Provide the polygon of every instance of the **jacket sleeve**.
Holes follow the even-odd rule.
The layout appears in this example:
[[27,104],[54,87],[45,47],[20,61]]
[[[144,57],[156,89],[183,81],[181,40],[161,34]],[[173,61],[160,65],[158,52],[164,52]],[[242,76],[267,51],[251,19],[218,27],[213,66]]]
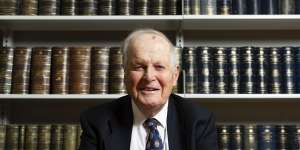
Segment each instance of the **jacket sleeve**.
[[101,149],[100,148],[98,143],[96,142],[101,140],[97,139],[97,137],[95,132],[92,128],[91,124],[88,122],[87,118],[83,115],[81,115],[80,120],[82,131],[81,138],[81,142],[79,148],[79,150],[104,150],[105,149],[101,147]]
[[204,125],[204,129],[203,127],[200,127],[200,125],[203,126],[203,124],[202,123],[198,123],[198,126],[196,130],[198,135],[196,139],[197,150],[218,150],[217,134],[216,130],[215,119],[212,113],[210,113],[210,115],[206,121]]

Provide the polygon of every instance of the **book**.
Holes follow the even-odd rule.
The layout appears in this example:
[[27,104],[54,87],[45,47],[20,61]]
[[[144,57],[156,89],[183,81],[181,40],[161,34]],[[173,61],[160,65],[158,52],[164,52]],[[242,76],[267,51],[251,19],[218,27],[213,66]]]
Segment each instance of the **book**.
[[296,80],[295,73],[295,69],[296,71],[295,65],[295,61],[294,57],[295,55],[294,51],[292,47],[283,47],[282,49],[281,47],[282,67],[281,73],[282,75],[282,92],[285,93],[292,94],[296,92],[296,83],[295,78]]
[[258,149],[267,150],[267,149],[271,150],[275,150],[276,148],[276,142],[277,144],[276,138],[277,140],[276,134],[276,130],[274,125],[257,125],[257,137]]
[[54,124],[53,126],[52,124],[51,133],[51,140],[50,149],[53,150],[62,150],[63,148],[63,138],[64,140],[63,131],[63,125],[61,124]]
[[38,128],[38,149],[41,150],[50,150],[51,134],[51,125],[47,124],[43,124],[45,125],[39,125]]
[[282,62],[282,60],[280,56],[280,52],[279,48],[275,47],[272,47],[270,51],[269,57],[270,59],[270,63],[269,61],[270,67],[270,72],[268,76],[269,76],[269,93],[277,94],[282,93],[282,76],[281,72],[282,68],[281,67],[280,62]]
[[240,57],[240,48],[236,47],[230,47],[232,48],[228,48],[227,52],[228,64],[228,93],[239,94],[240,92]]
[[237,125],[232,125],[229,127],[230,137],[230,149],[240,150],[244,149],[244,130],[243,125],[241,125],[235,124]]
[[49,94],[50,90],[50,75],[51,55],[51,49],[47,47],[36,47],[32,48],[32,55],[30,73],[30,93],[33,94]]
[[256,15],[261,14],[261,0],[247,0],[247,14],[251,14]]
[[0,123],[0,149],[3,150],[5,149],[6,137],[6,125]]
[[268,92],[268,81],[269,75],[268,77],[269,71],[269,66],[268,53],[269,49],[268,48],[260,47],[256,47],[256,53],[255,62],[257,62],[255,69],[256,79],[256,93],[263,94],[269,93]]
[[218,125],[217,128],[218,142],[218,146],[220,150],[229,150],[230,148],[230,138],[229,125]]
[[0,48],[0,94],[10,94],[11,92],[11,82],[12,78],[11,77],[12,73],[13,59],[13,48],[9,47],[4,47]]
[[213,92],[213,87],[214,83],[213,78],[213,56],[212,49],[208,47],[199,47],[198,50],[198,69],[197,69],[199,73],[198,82],[198,93],[205,94],[209,94]]
[[69,54],[69,93],[72,94],[88,94],[90,91],[90,69],[91,53],[91,49],[88,47],[70,47]]
[[204,15],[216,15],[217,13],[217,0],[201,0],[200,2],[201,6],[200,11],[201,9],[201,14]]
[[15,47],[14,52],[14,58],[13,63],[12,82],[12,86],[11,93],[14,94],[28,94],[29,92],[30,71],[31,63],[31,48],[25,47]]
[[244,126],[244,149],[251,150],[257,150],[257,129],[255,124],[247,124],[245,125]]
[[72,124],[65,124],[63,127],[63,149],[66,150],[76,150],[76,146],[78,145],[76,145],[77,131],[77,126]]
[[185,85],[184,85],[183,89],[185,90],[182,92],[187,93],[197,93],[198,89],[197,80],[198,82],[198,74],[197,67],[196,52],[196,48],[192,47],[184,47],[183,50],[183,62],[184,78],[183,80]]
[[287,130],[288,126],[282,125],[276,125],[277,139],[277,144],[276,148],[281,150],[288,149],[289,149],[288,146],[288,132]]
[[19,131],[18,146],[18,150],[24,150],[25,138],[25,125],[24,124],[20,124],[19,127]]
[[91,63],[91,86],[90,93],[95,94],[107,94],[108,92],[108,85],[109,61],[109,48],[105,47],[94,47],[92,48]]
[[11,125],[7,125],[6,134],[6,144],[5,149],[10,150],[18,150],[18,143],[19,129],[18,125],[14,124],[9,124]]
[[254,55],[255,53],[253,47],[242,47],[241,50],[241,81],[240,85],[241,93],[246,94],[251,94],[255,93],[255,88],[254,90],[255,85],[254,81],[255,79],[254,68],[255,65],[254,60]]
[[217,14],[222,15],[228,15],[232,14],[232,0],[217,0]]
[[273,15],[281,13],[279,11],[279,0],[264,0],[262,1],[261,2],[261,12],[262,14],[266,14]]
[[54,47],[52,48],[51,65],[51,80],[50,93],[53,94],[67,94],[68,92],[68,80],[69,73],[68,75],[69,66],[68,61],[69,53],[69,49],[65,47]]
[[280,10],[280,14],[295,14],[295,9],[296,11],[295,6],[295,0],[280,0],[279,2]]
[[247,0],[232,0],[232,14],[239,15],[243,15],[247,14]]
[[38,150],[38,125],[34,124],[27,124],[25,128],[25,140],[24,149],[27,150]]
[[126,91],[124,82],[124,78],[123,59],[123,55],[122,51],[120,47],[112,47],[110,48],[109,59],[109,93],[114,94],[119,94],[126,93]]
[[227,91],[228,85],[228,67],[226,53],[226,49],[223,47],[216,47],[218,48],[214,49],[213,56],[213,68],[214,86],[213,93],[223,94],[228,93],[228,89]]

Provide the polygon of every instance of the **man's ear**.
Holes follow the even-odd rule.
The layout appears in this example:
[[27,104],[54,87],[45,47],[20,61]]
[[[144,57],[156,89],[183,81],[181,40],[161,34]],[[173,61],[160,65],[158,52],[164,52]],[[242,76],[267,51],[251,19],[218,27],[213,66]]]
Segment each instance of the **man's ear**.
[[178,77],[179,79],[180,68],[178,64],[177,63],[174,69],[173,76],[173,86],[176,86],[177,85]]

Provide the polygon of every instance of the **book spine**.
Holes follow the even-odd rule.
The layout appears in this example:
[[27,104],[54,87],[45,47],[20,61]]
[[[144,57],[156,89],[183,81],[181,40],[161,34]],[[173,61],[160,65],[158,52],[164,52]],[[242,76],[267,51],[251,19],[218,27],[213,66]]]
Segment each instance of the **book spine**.
[[88,94],[90,90],[90,68],[91,52],[90,48],[86,47],[70,47],[69,58],[69,93],[72,94]]
[[11,83],[12,79],[11,77],[12,73],[13,59],[13,52],[14,52],[13,48],[7,47],[3,47],[5,48],[0,48],[0,94],[10,94],[11,92]]
[[214,85],[214,93],[223,94],[227,93],[228,75],[228,70],[227,65],[228,67],[227,61],[225,48],[221,47],[219,47],[214,50],[214,55],[213,53],[214,58],[213,63],[214,63],[213,67]]
[[182,7],[178,7],[178,2],[182,2],[178,0],[167,0],[167,6],[169,6],[165,9],[167,9],[166,12],[167,10],[167,15],[179,15],[179,13],[180,15],[179,10],[176,10]]
[[116,14],[120,15],[124,15],[128,16],[129,15],[133,15],[134,9],[133,3],[134,4],[132,0],[120,0],[118,1],[117,2],[117,7],[118,5],[117,9],[118,7],[117,11],[118,13]]
[[280,1],[279,5],[280,3],[279,7],[280,5],[280,14],[295,14],[295,9],[296,11],[295,6],[295,0],[280,0],[279,3]]
[[[295,54],[295,58],[294,56],[295,60],[295,68],[300,68],[300,47],[296,47],[294,48]],[[296,79],[295,78],[296,86],[296,93],[300,93],[300,69],[295,69],[295,73]]]
[[231,125],[229,130],[230,134],[230,149],[240,150],[244,149],[244,134],[243,132],[244,130],[242,125]]
[[66,150],[76,150],[76,147],[77,127],[76,125],[72,125],[68,124],[69,125],[64,125],[63,128],[63,136],[64,134],[63,139],[63,149]]
[[244,149],[251,150],[257,150],[257,130],[256,125],[252,124],[246,124],[244,127]]
[[109,62],[109,93],[114,94],[119,94],[126,93],[126,91],[124,81],[124,74],[125,74],[123,66],[123,54],[120,47],[112,47],[111,49],[110,47]]
[[266,150],[267,149],[275,150],[276,148],[276,131],[274,126],[272,125],[259,125],[257,126],[258,136],[258,149]]
[[50,75],[51,55],[51,49],[46,47],[35,47],[33,48],[32,49],[32,58],[31,63],[30,82],[30,93],[33,94],[49,94],[50,90]]
[[24,149],[27,150],[38,150],[38,126],[33,124],[28,124],[27,126],[26,124],[25,131],[25,142]]
[[255,77],[254,72],[254,65],[255,67],[254,60],[254,51],[252,47],[242,47],[241,52],[241,93],[248,94],[252,94],[255,92],[254,85],[255,87],[254,82]]
[[197,83],[197,75],[198,73],[197,68],[196,53],[196,49],[192,47],[185,47],[183,50],[183,66],[185,74],[184,81],[185,79],[185,85],[184,89],[185,89],[184,93],[197,93],[198,86]]
[[264,94],[268,93],[268,70],[269,72],[268,63],[268,58],[267,56],[268,52],[267,52],[269,49],[261,47],[258,47],[257,50],[256,63],[257,61],[257,69],[255,74],[257,75],[256,79],[257,79],[256,89],[256,93]]
[[229,126],[227,125],[219,125],[217,126],[218,140],[218,146],[220,150],[229,150],[230,148],[230,139]]
[[269,82],[270,86],[269,91],[270,89],[269,93],[277,94],[282,93],[282,89],[281,80],[282,82],[281,68],[279,63],[282,61],[280,57],[280,53],[278,48],[274,47],[272,49],[271,47],[270,56],[269,54],[270,60],[270,72],[269,77],[270,81]]
[[18,150],[18,142],[19,130],[18,132],[19,128],[18,125],[14,124],[9,124],[11,125],[7,125],[6,141],[6,148],[4,149],[11,150]]
[[232,14],[232,0],[217,0],[217,14],[222,15],[228,15]]
[[208,94],[212,93],[213,89],[213,68],[212,55],[210,51],[209,47],[201,47],[198,49],[199,53],[199,60],[198,64],[199,76],[199,93],[204,94]]
[[281,70],[282,77],[283,93],[285,93],[292,94],[296,92],[295,69],[296,71],[295,64],[294,55],[295,55],[294,51],[292,47],[285,47],[281,49],[282,61],[282,72]]
[[107,94],[108,92],[108,81],[109,63],[109,48],[103,47],[94,47],[92,48],[91,74],[91,93],[94,94]]
[[2,124],[0,124],[0,149],[3,150],[5,149],[6,137],[6,125]]
[[267,14],[272,15],[279,14],[279,0],[265,0],[261,1],[261,6],[262,14]]
[[76,143],[76,149],[79,149],[81,140],[82,129],[80,125],[77,125],[77,130]]
[[200,8],[201,10],[201,6],[200,1],[202,0],[190,0],[190,14],[193,15],[200,15],[201,11]]
[[243,15],[247,14],[247,0],[232,0],[232,14],[241,15]]
[[175,47],[176,59],[176,61],[179,67],[179,75],[178,79],[177,84],[173,89],[173,92],[176,93],[182,93],[183,91],[183,76],[182,67],[183,69],[182,64],[182,48],[179,47]]
[[135,14],[138,15],[150,15],[150,4],[149,0],[135,0],[134,2],[135,10]]
[[292,125],[287,128],[288,130],[288,145],[289,149],[296,150],[296,149],[300,149],[300,125]]
[[24,150],[25,138],[25,125],[19,125],[19,131],[18,146],[18,150]]
[[115,15],[116,13],[116,0],[101,0],[97,3],[99,4],[98,6],[99,10],[98,8],[98,14],[101,15]]
[[251,14],[256,15],[261,14],[261,4],[260,2],[262,1],[258,0],[247,0],[247,14]]
[[31,49],[26,47],[16,47],[14,51],[14,57],[13,64],[12,83],[12,94],[28,94],[29,92],[30,66],[32,65],[30,64],[31,58]]
[[62,150],[63,148],[63,125],[57,124],[53,125],[52,124],[51,133],[51,142],[50,146],[51,150]]
[[201,9],[201,14],[206,15],[216,15],[217,13],[217,0],[201,0],[200,2],[201,6],[200,11]]
[[51,65],[51,93],[54,94],[67,94],[68,92],[68,53],[69,49],[64,47],[54,47],[52,48]]
[[50,141],[51,135],[51,125],[47,125],[49,124],[45,125],[39,125],[38,130],[38,149],[41,150],[50,150],[50,143],[51,139]]
[[240,58],[240,49],[235,47],[231,47],[233,48],[228,48],[227,52],[228,64],[228,91],[229,93],[238,94],[240,93]]
[[150,2],[150,14],[153,15],[165,15],[166,13],[166,1],[164,0],[149,0]]
[[277,125],[276,128],[277,132],[276,130],[277,134],[277,149],[281,150],[285,150],[288,149],[288,135],[287,126],[283,125]]

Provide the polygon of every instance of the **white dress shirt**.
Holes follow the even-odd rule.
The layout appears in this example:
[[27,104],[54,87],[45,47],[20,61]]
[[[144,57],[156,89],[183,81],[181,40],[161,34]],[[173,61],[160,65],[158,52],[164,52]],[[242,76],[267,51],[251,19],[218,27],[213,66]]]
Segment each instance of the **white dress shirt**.
[[[149,131],[143,125],[145,120],[147,119],[143,113],[142,113],[132,99],[133,120],[133,124],[131,137],[130,150],[145,150],[146,148],[147,136]],[[168,103],[168,99],[167,101],[163,107],[153,118],[157,119],[158,120],[160,124],[157,127],[159,133],[162,140],[163,145],[163,150],[169,150],[168,140],[167,127],[167,121]]]

